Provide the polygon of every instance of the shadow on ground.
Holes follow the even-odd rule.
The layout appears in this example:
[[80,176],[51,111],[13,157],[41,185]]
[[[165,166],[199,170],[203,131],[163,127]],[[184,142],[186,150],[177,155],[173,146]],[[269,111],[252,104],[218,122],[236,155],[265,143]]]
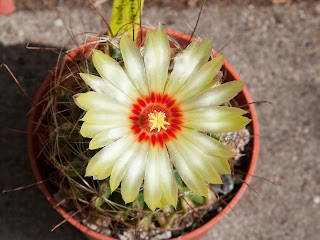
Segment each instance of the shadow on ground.
[[[2,93],[0,96],[0,109],[1,115],[0,122],[1,126],[0,130],[1,138],[0,189],[11,189],[35,183],[27,153],[27,136],[25,132],[27,127],[27,115],[31,105],[11,76],[3,66],[0,70],[1,79],[0,86]],[[85,239],[81,233],[67,223],[64,224],[53,232],[50,231],[56,224],[60,223],[63,219],[52,207],[46,199],[38,187],[36,186],[21,190],[7,193],[1,193],[0,202],[0,225],[1,239],[30,239],[53,240],[62,239],[67,240],[76,239],[78,240]],[[16,45],[5,47],[0,44],[0,63],[4,63],[9,67],[31,98],[33,98],[38,88],[50,69],[56,64],[58,58],[58,54],[51,51],[43,50],[34,50],[26,49],[26,45]],[[61,50],[58,46],[57,51]]]

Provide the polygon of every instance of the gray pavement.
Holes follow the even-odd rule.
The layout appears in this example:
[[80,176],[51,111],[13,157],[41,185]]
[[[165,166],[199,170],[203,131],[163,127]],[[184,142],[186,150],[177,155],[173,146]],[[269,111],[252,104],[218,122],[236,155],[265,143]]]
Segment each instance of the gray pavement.
[[[231,39],[230,43],[222,52],[226,58],[241,75],[255,101],[264,100],[270,101],[275,105],[256,104],[260,125],[261,139],[259,159],[255,174],[274,182],[274,184],[259,178],[254,178],[250,185],[260,194],[261,198],[248,189],[243,197],[230,213],[217,223],[205,239],[227,240],[275,239],[279,240],[306,239],[316,240],[320,230],[320,163],[318,150],[320,135],[320,108],[318,102],[320,94],[320,2],[286,5],[209,5],[204,9],[197,31],[198,36],[213,38],[215,49],[220,49]],[[0,63],[4,62],[9,66],[29,94],[33,97],[37,89],[51,67],[56,63],[57,55],[49,51],[31,50],[25,49],[26,44],[50,47],[74,47],[73,43],[60,18],[65,17],[68,26],[80,43],[90,36],[89,32],[98,33],[105,31],[105,26],[93,10],[80,8],[64,9],[56,9],[36,11],[18,11],[10,16],[0,16]],[[37,187],[34,187],[0,195],[0,240],[25,240],[44,239],[53,240],[86,239],[68,223],[51,233],[51,229],[63,219],[55,212]],[[26,141],[26,134],[10,130],[15,129],[25,131],[27,119],[26,115],[30,106],[27,100],[4,68],[0,68],[0,75],[1,150],[0,181],[0,189],[8,189],[34,183],[34,179],[28,161]],[[144,9],[143,23],[147,25],[156,25],[159,20],[168,28],[190,33],[190,27],[194,26],[199,8],[189,8],[177,10],[154,7]],[[106,6],[102,11],[109,19],[111,10]],[[89,34],[78,34],[85,31]]]

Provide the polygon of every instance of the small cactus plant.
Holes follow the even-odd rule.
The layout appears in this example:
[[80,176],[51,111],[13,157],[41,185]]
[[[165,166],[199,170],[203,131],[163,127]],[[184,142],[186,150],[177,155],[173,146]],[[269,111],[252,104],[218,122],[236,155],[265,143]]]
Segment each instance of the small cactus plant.
[[238,148],[234,149],[229,148],[237,137],[242,134],[247,135],[243,129],[251,120],[243,116],[246,111],[231,105],[229,101],[242,90],[244,83],[240,81],[233,81],[222,84],[222,74],[220,70],[224,61],[223,56],[213,56],[212,51],[212,41],[196,39],[186,47],[179,45],[166,32],[160,23],[153,31],[149,29],[144,40],[140,45],[136,45],[137,31],[120,32],[102,36],[84,45],[92,52],[91,56],[80,61],[75,61],[70,65],[62,64],[56,71],[55,78],[48,91],[42,113],[36,128],[43,129],[50,137],[42,141],[44,147],[40,154],[54,168],[52,182],[59,190],[55,198],[62,198],[65,210],[78,213],[75,217],[88,226],[104,234],[116,237],[138,231],[142,240],[146,231],[151,235],[163,235],[163,239],[172,237],[165,234],[169,231],[179,230],[181,234],[197,227],[208,212],[217,211],[219,195],[226,196],[232,189],[227,187],[219,189],[219,185],[233,180],[227,177],[231,173]]

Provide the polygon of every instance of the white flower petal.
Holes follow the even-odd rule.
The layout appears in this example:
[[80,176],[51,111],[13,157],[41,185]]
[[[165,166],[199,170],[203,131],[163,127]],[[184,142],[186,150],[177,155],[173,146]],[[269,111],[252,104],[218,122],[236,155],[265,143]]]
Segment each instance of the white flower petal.
[[169,151],[170,156],[173,163],[180,176],[189,189],[195,193],[196,194],[202,196],[207,196],[208,194],[208,189],[207,185],[203,179],[201,177],[196,169],[191,169],[188,165],[182,153],[181,152],[182,150],[177,147],[174,140],[171,140],[165,143]]
[[[205,161],[204,165],[205,167],[208,163],[206,162],[210,162],[216,171],[221,174],[230,174],[231,172],[230,165],[227,158],[223,157],[215,156],[211,154],[208,154],[208,152],[202,152],[203,148],[199,148],[196,144],[188,139],[183,141],[187,150],[187,151],[191,150],[190,157],[193,153],[198,155],[193,159],[199,159],[199,163],[200,163],[204,160]],[[217,180],[217,183],[221,181],[220,177],[216,174],[215,170],[214,173],[215,177],[219,177]],[[211,181],[209,180],[205,180],[209,182]],[[210,166],[207,168],[211,168]],[[210,175],[210,170],[209,173]]]
[[166,91],[169,95],[173,95],[186,83],[188,78],[190,77],[191,73],[195,72],[201,68],[208,60],[212,51],[212,42],[209,38],[199,44],[200,39],[196,39],[191,43],[189,45],[185,50],[178,58],[175,64],[166,87]]
[[111,172],[111,169],[110,168],[105,171],[95,176],[94,177],[98,180],[103,180],[110,176]]
[[159,149],[156,144],[156,147],[150,147],[149,154],[147,159],[147,163],[146,167],[144,185],[144,200],[148,207],[153,211],[157,208],[160,202],[162,196],[161,185],[161,177],[159,174],[160,165],[159,162]]
[[200,131],[211,132],[217,132],[215,133],[224,132],[231,132],[240,130],[244,128],[251,120],[245,117],[241,116],[236,116],[236,117],[218,120],[216,121],[191,121],[187,123],[187,126],[196,129]]
[[212,165],[194,144],[192,144],[189,140],[182,136],[184,134],[180,134],[180,138],[179,136],[180,141],[177,141],[176,145],[177,145],[190,169],[195,169],[204,180],[210,183],[217,184],[221,184],[222,182],[220,176],[217,171]]
[[119,102],[124,103],[130,104],[132,101],[129,97],[122,92],[111,84],[109,81],[105,80],[100,77],[89,74],[84,73],[80,73],[81,78],[94,90],[99,93],[102,93],[111,98]]
[[166,33],[161,24],[160,23],[156,29],[153,32],[149,29],[147,33],[145,42],[144,51],[144,61],[148,82],[148,86],[150,91],[158,91],[163,92],[165,83],[166,83],[168,75],[168,69],[170,61],[170,48],[167,34]]
[[187,126],[189,122],[205,122],[212,123],[216,121],[222,121],[236,117],[243,115],[247,113],[248,112],[239,108],[234,107],[214,106],[216,107],[208,108],[202,108],[186,111],[184,111],[184,117]]
[[138,156],[140,151],[146,151],[142,148],[139,152],[139,147],[143,148],[147,148],[144,146],[147,144],[140,144],[134,141],[118,159],[113,168],[111,173],[110,182],[111,191],[114,191],[119,185],[123,177],[124,177],[131,162],[135,161],[135,159],[141,157],[139,156]]
[[98,124],[113,124],[116,122],[120,125],[124,126],[128,125],[129,121],[129,120],[126,113],[117,111],[117,109],[92,109],[88,111],[87,112],[81,120],[89,123]]
[[163,194],[162,197],[158,206],[158,208],[161,208],[162,209],[169,204],[170,204],[166,199]]
[[217,171],[218,173],[223,174],[231,174],[230,164],[229,163],[227,159],[227,158],[218,157],[216,156],[211,155],[206,158],[210,161],[213,166]]
[[[108,124],[94,124],[86,122],[84,122],[81,127],[80,132],[82,136],[88,138],[92,138],[98,134],[99,133],[108,129],[116,128],[121,127],[125,127],[116,122]],[[129,124],[129,122],[127,125],[128,128]]]
[[184,128],[183,131],[184,136],[186,137],[194,144],[205,154],[209,155],[213,155],[227,158],[231,158],[235,156],[235,152],[234,154],[227,146],[211,137],[210,137],[203,133],[200,133],[197,131],[186,128]]
[[74,101],[78,107],[79,107],[86,111],[91,109],[104,108],[109,110],[112,109],[118,109],[118,111],[130,111],[130,110],[127,105],[123,105],[104,94],[96,92],[90,91],[89,92],[83,93],[79,93],[73,96]]
[[110,82],[117,88],[124,93],[129,97],[134,100],[139,96],[137,90],[132,84],[125,73],[122,68],[117,62],[117,61],[110,57],[109,55],[105,54],[101,51],[97,50],[93,50],[92,60],[95,67],[102,78],[109,81]]
[[100,148],[105,146],[109,144],[122,137],[123,136],[127,135],[131,132],[130,128],[126,126],[127,127],[112,128],[105,130],[101,132],[94,136],[94,138],[90,141],[89,145],[89,149],[92,150]]
[[166,148],[162,149],[160,149],[159,155],[159,162],[160,166],[159,171],[161,175],[162,183],[162,194],[163,194],[162,198],[165,198],[166,202],[176,207],[178,198],[178,188],[173,171],[172,163],[170,161],[168,153]]
[[192,73],[190,77],[187,79],[186,84],[184,84],[176,95],[178,101],[177,103],[183,100],[191,99],[192,98],[206,91],[215,84],[216,84],[219,79],[220,78],[215,78],[216,76],[219,72],[222,66],[224,59],[225,58],[221,55],[219,56],[214,58],[210,61],[207,63],[197,71]]
[[[205,165],[209,164],[207,162],[210,162],[217,172],[221,174],[231,174],[230,165],[227,158],[225,157],[221,157],[213,155],[212,155],[210,151],[202,151],[202,150],[207,148],[203,147],[203,146],[199,148],[196,143],[191,141],[183,135],[182,137],[180,133],[179,139],[183,141],[184,146],[187,150],[185,151],[190,151],[191,149],[191,153],[189,153],[190,157],[193,154],[197,154],[197,156],[193,158],[195,159],[199,159],[199,163],[201,163],[203,159],[206,161],[206,163],[203,164]],[[190,139],[194,138],[190,137],[190,133],[186,135],[188,135]],[[218,182],[221,180],[219,176],[219,178],[217,181]],[[217,178],[218,176],[216,173],[214,173]],[[211,181],[207,180],[205,180],[209,182]],[[184,134],[182,131],[182,135]],[[207,168],[211,168],[210,166]]]
[[102,149],[97,153],[96,153],[90,161],[86,169],[86,176],[98,176],[104,174],[107,178],[110,174],[115,163],[120,155],[126,151],[128,149],[130,149],[130,145],[136,138],[136,136],[132,135],[127,135],[129,136],[125,136],[118,140],[108,145]]
[[143,59],[141,55],[140,51],[138,47],[128,36],[124,35],[123,35],[120,41],[120,47],[125,67],[126,67],[128,77],[132,81],[133,85],[137,88],[140,93],[145,96],[148,95],[148,86]]
[[[136,198],[139,192],[144,176],[145,172],[146,162],[148,151],[148,146],[147,147],[139,149],[137,155],[130,164],[126,173],[121,183],[121,193],[122,197],[125,202],[126,203],[133,202]],[[147,143],[144,143],[144,145],[148,145]]]
[[184,111],[192,109],[207,107],[215,106],[220,105],[234,98],[242,89],[244,85],[244,82],[240,81],[231,81],[218,86],[211,89],[205,93],[189,101],[185,102],[183,102],[180,106],[180,108]]

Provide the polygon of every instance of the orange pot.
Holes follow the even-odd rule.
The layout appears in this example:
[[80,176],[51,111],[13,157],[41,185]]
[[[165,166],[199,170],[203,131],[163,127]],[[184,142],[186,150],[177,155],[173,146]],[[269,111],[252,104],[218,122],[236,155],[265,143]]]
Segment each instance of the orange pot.
[[15,4],[14,0],[0,0],[0,15],[8,15],[13,13],[15,9]]
[[[35,122],[39,119],[41,112],[38,107],[35,107],[30,114],[28,126],[28,145],[30,162],[37,182],[41,182],[45,179],[40,170],[36,159],[41,149],[40,143],[37,134],[33,134],[35,127]],[[61,214],[63,218],[67,220],[86,235],[88,239],[95,240],[117,240],[96,232],[83,225],[70,216],[63,208],[61,208],[53,197],[53,192],[47,183],[41,183],[40,187],[50,204]],[[226,214],[233,208],[243,194],[247,187],[247,185],[243,183],[238,191],[228,204],[221,212],[199,228],[189,233],[174,239],[175,240],[194,240],[199,239],[207,234],[210,229]],[[249,183],[255,168],[258,156],[259,146],[259,135],[257,115],[253,104],[249,104],[249,113],[246,115],[253,120],[249,125],[252,131],[253,137],[252,146],[252,156],[248,164],[247,174],[244,180],[247,183]],[[66,62],[77,59],[83,59],[89,56],[92,47],[92,46],[80,47],[70,52],[55,68],[59,68],[64,60]],[[54,79],[54,75],[55,71],[53,70],[48,75],[40,87],[34,100],[34,106],[42,106],[37,104],[39,104],[46,93],[52,79]],[[237,73],[227,61],[225,61],[223,69],[226,76],[225,81],[231,81],[235,79],[242,81]],[[242,92],[240,92],[236,98],[237,103],[241,106],[253,102],[247,88],[245,86]],[[179,32],[167,30],[167,33],[173,37],[182,45],[187,43],[190,37]],[[146,29],[142,29],[142,33],[143,39],[146,33]],[[140,39],[140,33],[138,36],[138,43]]]

